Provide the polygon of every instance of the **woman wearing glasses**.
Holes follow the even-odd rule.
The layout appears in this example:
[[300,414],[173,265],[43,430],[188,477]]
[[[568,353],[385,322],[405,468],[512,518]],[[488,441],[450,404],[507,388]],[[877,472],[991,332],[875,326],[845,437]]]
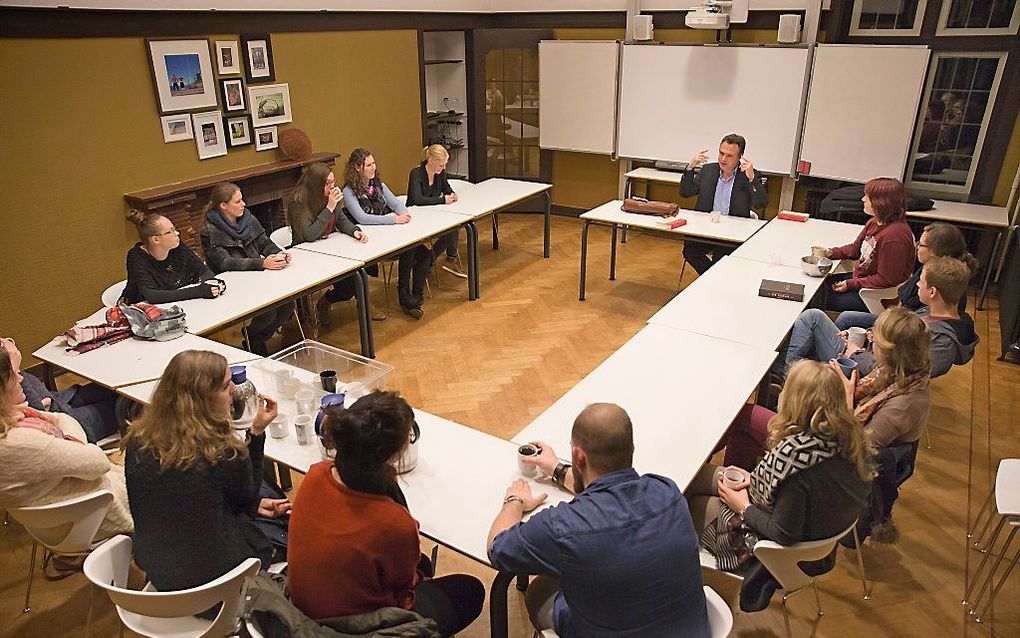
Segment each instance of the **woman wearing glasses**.
[[128,214],[128,219],[137,225],[140,241],[128,251],[126,262],[127,283],[123,293],[124,301],[130,304],[144,301],[153,304],[166,303],[198,298],[215,298],[220,292],[219,286],[205,282],[216,277],[191,249],[181,243],[179,233],[167,217],[153,213],[145,214],[134,211]]

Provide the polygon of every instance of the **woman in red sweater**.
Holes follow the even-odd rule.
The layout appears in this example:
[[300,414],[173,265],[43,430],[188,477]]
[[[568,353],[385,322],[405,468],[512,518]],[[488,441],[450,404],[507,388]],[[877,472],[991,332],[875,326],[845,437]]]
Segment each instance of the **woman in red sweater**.
[[293,603],[311,619],[331,618],[374,611],[383,607],[400,607],[435,620],[443,637],[462,631],[480,614],[485,594],[481,581],[469,575],[452,575],[426,580],[418,566],[432,569],[419,550],[418,524],[408,511],[396,478],[395,463],[409,443],[414,417],[411,407],[394,392],[376,392],[361,398],[348,409],[330,408],[323,423],[325,446],[336,451],[335,461],[324,461],[311,466],[294,500],[289,529],[288,556],[288,585]]
[[838,312],[849,311],[868,311],[867,307],[858,294],[861,288],[881,289],[900,285],[911,276],[915,260],[915,249],[913,233],[905,220],[906,195],[903,184],[897,179],[881,177],[870,180],[865,184],[863,201],[865,213],[872,216],[854,242],[848,245],[827,249],[826,256],[834,260],[849,259],[856,260],[852,274],[836,275],[826,302],[827,309]]

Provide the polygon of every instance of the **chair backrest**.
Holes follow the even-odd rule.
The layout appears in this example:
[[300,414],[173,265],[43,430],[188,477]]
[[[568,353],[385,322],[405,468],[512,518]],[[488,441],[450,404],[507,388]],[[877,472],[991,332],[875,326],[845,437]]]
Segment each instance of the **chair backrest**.
[[116,306],[123,293],[126,286],[126,280],[123,280],[108,287],[101,295],[101,301],[105,307],[111,307]]
[[93,547],[95,537],[114,498],[113,493],[105,489],[62,501],[45,505],[20,507],[9,509],[11,517],[20,522],[32,537],[47,549],[55,553],[70,554],[85,553]]
[[270,234],[270,239],[278,246],[285,249],[292,245],[292,230],[290,226],[284,226],[277,229]]
[[710,634],[712,638],[724,638],[729,635],[733,625],[733,615],[727,603],[709,586],[703,586],[706,601],[706,605]]
[[803,572],[797,564],[801,562],[818,560],[828,556],[838,541],[851,531],[857,523],[856,519],[847,529],[830,538],[814,541],[807,541],[787,546],[783,546],[772,541],[762,540],[755,544],[753,552],[766,569],[777,579],[783,589],[789,592],[797,590],[809,584],[813,578]]
[[190,589],[167,592],[130,590],[126,588],[131,558],[132,538],[119,534],[108,541],[88,556],[83,567],[86,577],[94,584],[106,590],[113,603],[123,610],[144,616],[167,619],[189,617],[222,603],[219,613],[204,633],[197,637],[221,638],[233,632],[239,613],[242,583],[244,579],[257,573],[261,562],[255,558],[248,558],[231,571],[208,583]]
[[758,220],[759,216],[755,211],[751,210],[752,211],[749,211],[751,219]]
[[859,290],[859,295],[870,313],[880,315],[885,308],[881,300],[890,299],[896,299],[898,292],[898,287],[888,287],[890,288],[876,289],[863,288]]

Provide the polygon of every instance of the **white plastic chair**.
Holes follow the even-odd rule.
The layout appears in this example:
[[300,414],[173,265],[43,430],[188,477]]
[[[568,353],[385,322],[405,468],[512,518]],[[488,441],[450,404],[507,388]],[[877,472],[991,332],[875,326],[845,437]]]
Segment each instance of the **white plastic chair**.
[[33,543],[29,567],[28,583],[23,613],[30,613],[30,599],[38,548],[39,544],[44,547],[44,564],[49,554],[80,556],[87,554],[99,545],[94,539],[114,498],[112,492],[105,490],[98,491],[51,504],[9,509],[10,516],[21,523],[33,539]]
[[888,299],[893,299],[897,298],[898,292],[898,287],[890,287],[878,289],[863,288],[859,290],[859,296],[871,314],[880,315],[885,309],[882,301]]
[[[999,464],[993,488],[974,521],[974,528],[968,531],[967,539],[974,539],[973,547],[985,554],[980,564],[969,580],[962,602],[978,624],[989,609],[996,595],[1020,559],[1020,547],[994,586],[996,573],[1020,528],[1020,459],[1002,459]],[[995,510],[989,513],[988,519],[975,539],[975,533],[985,512],[994,498]],[[998,549],[993,548],[1006,523],[1011,529],[1005,541]],[[983,544],[986,533],[997,513],[999,520],[988,542]],[[985,575],[985,567],[993,553],[996,557]],[[971,595],[984,573],[984,580],[972,599]],[[982,599],[987,591],[989,600],[980,608]]]
[[[733,624],[733,618],[732,613],[725,601],[709,586],[703,586],[706,602],[706,607],[708,615],[708,621],[711,638],[724,638],[729,635]],[[552,629],[547,629],[535,633],[542,638],[559,638],[558,634]]]
[[292,231],[290,226],[284,226],[277,229],[270,234],[270,238],[278,247],[285,249],[292,244]]
[[[123,625],[135,633],[152,638],[220,638],[232,634],[237,626],[243,580],[258,573],[260,561],[250,557],[226,574],[206,584],[186,590],[163,592],[156,591],[149,583],[142,591],[126,589],[132,556],[132,539],[120,534],[101,546],[86,559],[84,566],[85,575],[93,584],[106,590],[115,606]],[[223,605],[214,621],[206,620],[193,616],[219,604]]]
[[116,306],[123,293],[126,286],[126,279],[109,286],[101,295],[101,301],[105,307],[111,307]]

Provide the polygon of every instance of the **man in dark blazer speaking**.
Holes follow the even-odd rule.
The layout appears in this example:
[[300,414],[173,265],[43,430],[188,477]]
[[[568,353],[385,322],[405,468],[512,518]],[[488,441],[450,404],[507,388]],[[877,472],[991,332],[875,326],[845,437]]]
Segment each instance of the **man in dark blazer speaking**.
[[[752,163],[743,157],[746,141],[741,135],[731,134],[724,137],[720,143],[717,163],[708,163],[708,149],[701,150],[689,162],[681,178],[680,193],[682,197],[698,196],[695,210],[706,212],[718,211],[723,215],[750,217],[752,208],[765,208],[768,202],[768,194],[761,174],[754,170]],[[737,248],[726,247],[685,240],[683,253],[686,260],[699,274],[703,274],[717,261]]]

